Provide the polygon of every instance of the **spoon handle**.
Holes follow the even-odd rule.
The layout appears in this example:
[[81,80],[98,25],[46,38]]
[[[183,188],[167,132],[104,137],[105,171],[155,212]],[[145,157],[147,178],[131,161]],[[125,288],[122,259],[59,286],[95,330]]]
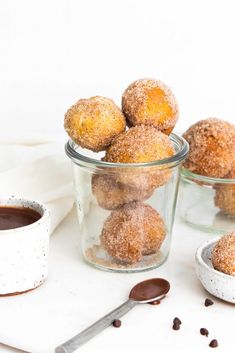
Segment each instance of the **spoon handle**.
[[72,338],[56,348],[54,353],[71,353],[75,351],[76,349],[99,333],[106,328],[111,325],[114,320],[119,318],[125,314],[133,308],[138,302],[131,300],[129,300],[124,303],[102,318],[97,321],[93,324]]

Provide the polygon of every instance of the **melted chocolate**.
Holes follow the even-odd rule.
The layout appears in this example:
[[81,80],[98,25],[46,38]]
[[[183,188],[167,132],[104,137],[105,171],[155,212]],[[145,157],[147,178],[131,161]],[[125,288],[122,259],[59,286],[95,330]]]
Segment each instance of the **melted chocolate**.
[[0,230],[5,230],[17,228],[29,225],[37,221],[41,218],[41,216],[38,212],[34,210],[29,208],[11,207],[7,207],[1,206],[0,209]]
[[134,287],[132,289],[130,293],[129,297],[131,300],[140,301],[151,301],[151,298],[154,302],[155,298],[156,298],[165,296],[168,292],[170,288],[170,286],[169,282],[164,279],[158,278],[154,278],[139,283]]

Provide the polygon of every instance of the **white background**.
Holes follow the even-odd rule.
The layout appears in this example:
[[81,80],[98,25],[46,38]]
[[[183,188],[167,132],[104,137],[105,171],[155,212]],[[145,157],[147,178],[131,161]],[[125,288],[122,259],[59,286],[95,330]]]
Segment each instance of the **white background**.
[[235,94],[234,90],[235,74],[235,59],[234,38],[235,30],[234,1],[208,0],[191,1],[187,0],[97,0],[0,0],[0,112],[1,132],[9,132],[14,128],[20,131],[63,132],[63,116],[68,107],[80,98],[95,95],[103,95],[114,99],[119,105],[122,92],[129,83],[138,78],[153,77],[161,80],[170,86],[178,99],[180,107],[180,117],[178,129],[184,130],[193,122],[213,115],[235,123]]

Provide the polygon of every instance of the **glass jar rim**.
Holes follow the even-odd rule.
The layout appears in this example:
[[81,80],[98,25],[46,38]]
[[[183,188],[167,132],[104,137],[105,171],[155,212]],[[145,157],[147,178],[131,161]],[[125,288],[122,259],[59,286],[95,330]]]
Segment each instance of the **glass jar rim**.
[[189,150],[189,146],[187,142],[184,138],[173,133],[169,136],[171,141],[177,145],[179,149],[176,154],[171,157],[159,160],[149,162],[137,163],[118,163],[108,162],[96,159],[83,155],[76,151],[76,147],[80,147],[72,139],[68,140],[65,146],[65,151],[67,155],[74,163],[79,165],[96,167],[109,168],[119,167],[120,168],[134,168],[162,166],[175,166],[184,160]]
[[235,184],[235,179],[229,178],[220,178],[205,176],[198,174],[194,173],[188,169],[184,168],[181,169],[181,174],[183,178],[188,179],[193,179],[197,181],[202,181],[206,183],[216,184],[218,183],[223,184]]

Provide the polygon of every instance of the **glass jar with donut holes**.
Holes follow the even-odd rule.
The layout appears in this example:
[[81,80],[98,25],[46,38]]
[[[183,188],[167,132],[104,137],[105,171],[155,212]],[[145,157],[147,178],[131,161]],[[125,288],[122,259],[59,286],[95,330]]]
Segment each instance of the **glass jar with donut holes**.
[[235,178],[217,178],[204,176],[193,173],[187,169],[182,168],[181,173],[181,177],[179,197],[179,208],[181,217],[186,223],[195,228],[204,231],[212,233],[217,233],[221,234],[235,230]]
[[172,157],[157,161],[146,163],[113,163],[102,161],[103,152],[95,153],[89,150],[83,149],[71,140],[67,142],[65,149],[67,154],[72,161],[73,169],[75,197],[80,231],[82,252],[85,260],[96,267],[101,269],[119,272],[137,272],[157,267],[165,261],[169,253],[178,187],[180,168],[188,152],[188,144],[184,139],[172,133],[170,137],[175,153]]

